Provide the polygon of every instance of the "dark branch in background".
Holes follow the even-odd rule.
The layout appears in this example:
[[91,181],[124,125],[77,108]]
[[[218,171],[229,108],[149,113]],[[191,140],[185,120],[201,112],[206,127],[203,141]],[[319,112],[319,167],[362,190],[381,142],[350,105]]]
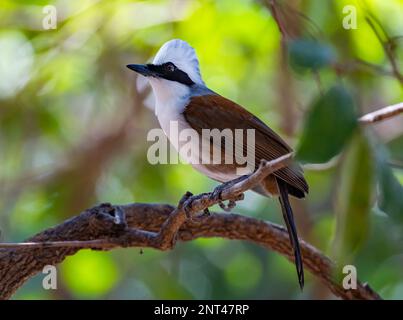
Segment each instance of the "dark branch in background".
[[317,35],[322,36],[322,33],[319,27],[315,24],[313,20],[297,9],[293,3],[288,3],[284,1],[270,0],[266,0],[262,2],[270,12],[278,27],[281,34],[281,41],[285,42],[289,40],[299,38],[303,32],[302,31],[302,27],[304,24],[311,28],[311,33],[308,29],[307,32],[312,36]]
[[[396,59],[395,46],[395,42],[393,38],[389,37],[386,31],[382,26],[378,19],[371,14],[364,18],[374,33],[378,40],[382,46],[387,58],[391,65],[393,73],[397,80],[403,85],[403,75],[400,73]],[[378,31],[377,26],[382,30],[382,34]]]

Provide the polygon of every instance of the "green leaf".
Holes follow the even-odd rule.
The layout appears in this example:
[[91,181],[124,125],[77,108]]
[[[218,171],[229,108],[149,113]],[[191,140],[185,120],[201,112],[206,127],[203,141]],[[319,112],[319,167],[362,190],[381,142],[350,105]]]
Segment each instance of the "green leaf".
[[297,71],[302,71],[307,69],[316,70],[320,69],[330,64],[334,61],[335,57],[334,53],[331,47],[314,40],[306,39],[299,39],[290,42],[288,48],[289,60],[292,67]]
[[337,261],[343,266],[345,261],[349,261],[367,238],[369,226],[369,216],[372,205],[372,197],[375,174],[375,158],[369,143],[361,131],[358,131],[354,136],[345,152],[341,168],[341,175],[336,198],[336,231],[333,243],[333,251]]
[[387,143],[388,151],[390,153],[390,157],[394,160],[398,160],[396,161],[401,162],[403,161],[403,135],[396,138],[395,138]]
[[394,174],[392,169],[390,167],[386,162],[382,162],[378,168],[379,190],[379,202],[378,204],[379,208],[390,216],[398,221],[403,222],[403,187]]
[[357,126],[357,116],[355,111],[353,99],[343,87],[339,86],[335,86],[316,101],[308,112],[299,145],[297,149],[297,158],[302,162],[319,163],[326,162],[339,153],[352,135],[354,130]]

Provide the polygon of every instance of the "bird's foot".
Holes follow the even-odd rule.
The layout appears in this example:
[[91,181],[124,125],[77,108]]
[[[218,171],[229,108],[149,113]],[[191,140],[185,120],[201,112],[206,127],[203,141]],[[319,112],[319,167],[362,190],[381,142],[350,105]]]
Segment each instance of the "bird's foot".
[[208,208],[207,208],[203,210],[203,213],[198,217],[201,217],[202,218],[211,216],[211,213]]
[[[198,200],[199,200],[207,194],[205,193],[204,193],[197,195],[193,195],[192,193],[188,192],[189,197],[187,198],[183,204],[183,208],[185,212],[188,219],[191,219],[193,214],[192,211],[193,207],[193,203]],[[210,215],[210,213],[208,209],[204,209],[204,212],[199,216],[206,216]]]
[[219,205],[224,211],[229,212],[234,208],[236,207],[236,202],[244,199],[244,194],[242,193],[233,198],[228,200],[228,204],[226,205],[223,201],[219,201],[218,203]]
[[222,201],[222,194],[225,189],[227,189],[244,180],[248,177],[248,175],[244,175],[237,178],[226,182],[221,184],[214,189],[211,196],[212,199],[218,201]]
[[235,198],[233,199],[229,199],[228,205],[224,205],[222,195],[223,191],[229,188],[242,181],[248,177],[249,176],[245,175],[221,184],[215,188],[211,194],[210,198],[214,201],[218,202],[219,205],[223,210],[228,212],[232,210],[236,205],[236,201],[243,200],[243,194],[241,194]]
[[229,200],[227,206],[224,202],[220,201],[219,204],[220,208],[227,212],[229,212],[234,208],[236,207],[236,201],[234,200]]

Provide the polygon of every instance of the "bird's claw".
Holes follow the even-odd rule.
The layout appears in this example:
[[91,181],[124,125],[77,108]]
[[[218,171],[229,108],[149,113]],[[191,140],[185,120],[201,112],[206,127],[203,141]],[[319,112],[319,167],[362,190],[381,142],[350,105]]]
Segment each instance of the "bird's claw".
[[215,188],[211,194],[210,198],[214,201],[221,202],[223,200],[222,197],[222,193],[224,190],[226,186],[226,184],[221,184]]
[[200,217],[207,217],[211,216],[211,214],[208,208],[207,208],[205,210],[204,208],[202,215],[201,213]]
[[236,201],[232,199],[230,201],[229,199],[227,206],[224,202],[220,201],[219,204],[220,208],[227,212],[229,212],[234,208],[236,207]]
[[[194,201],[196,201],[202,198],[205,194],[194,195],[190,193],[191,194],[184,203],[183,206],[183,208],[188,219],[192,219],[192,214],[191,212]],[[209,211],[207,210],[209,209],[205,209],[203,214],[201,215],[210,215],[208,214],[210,213],[206,214],[206,210]]]

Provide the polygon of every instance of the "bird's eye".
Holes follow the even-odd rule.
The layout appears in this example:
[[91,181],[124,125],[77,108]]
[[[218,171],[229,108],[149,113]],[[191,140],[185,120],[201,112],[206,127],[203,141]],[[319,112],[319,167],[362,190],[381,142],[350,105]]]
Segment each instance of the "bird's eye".
[[166,66],[166,70],[169,72],[171,72],[175,71],[176,67],[171,63],[168,63]]

